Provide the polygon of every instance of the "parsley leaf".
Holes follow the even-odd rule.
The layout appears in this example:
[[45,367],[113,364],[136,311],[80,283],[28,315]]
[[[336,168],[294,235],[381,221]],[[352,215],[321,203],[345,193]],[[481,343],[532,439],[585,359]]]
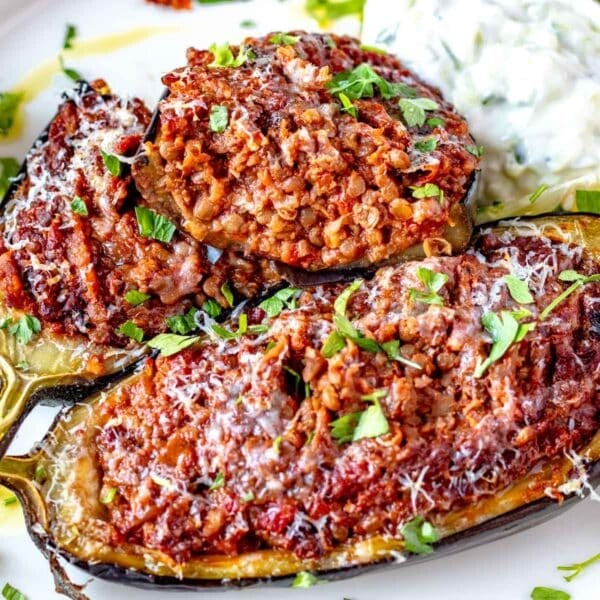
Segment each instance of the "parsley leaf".
[[371,406],[360,415],[359,421],[354,431],[352,440],[356,441],[367,438],[374,438],[389,433],[389,424],[378,400],[388,394],[386,390],[380,390],[368,396],[363,396],[363,400],[374,402]]
[[324,26],[331,20],[335,20],[345,16],[354,15],[362,16],[366,0],[305,0],[305,6],[306,10],[310,16],[317,20],[320,25]]
[[72,201],[70,205],[72,212],[81,216],[88,216],[88,211],[87,206],[84,200],[78,196],[75,196]]
[[429,555],[434,551],[431,545],[439,540],[439,536],[434,527],[421,516],[417,516],[403,526],[401,532],[404,539],[404,546],[406,550],[414,554]]
[[83,76],[78,71],[71,68],[65,66],[63,56],[59,54],[59,62],[62,72],[73,81],[77,82],[83,80]]
[[212,319],[214,319],[220,316],[222,312],[222,308],[221,307],[216,300],[212,299],[207,299],[202,305],[202,310],[208,314]]
[[99,499],[102,504],[108,505],[112,503],[115,497],[117,492],[117,488],[115,487],[111,487],[101,494],[100,498]]
[[242,500],[245,504],[246,503],[253,501],[255,499],[255,495],[253,491],[248,491],[242,496]]
[[358,117],[358,111],[357,109],[345,93],[341,92],[338,97],[342,105],[341,112],[345,112],[356,118]]
[[331,434],[332,438],[339,444],[341,444],[352,441],[355,430],[362,414],[362,411],[357,411],[342,416],[331,422],[330,421]]
[[142,328],[138,327],[133,321],[129,320],[124,323],[117,329],[117,333],[125,336],[130,338],[139,343],[143,341],[144,336],[144,332]]
[[436,184],[428,183],[423,186],[417,187],[411,187],[412,193],[412,197],[420,199],[425,198],[436,197],[439,199],[440,203],[443,202],[443,192]]
[[63,49],[72,49],[72,44],[73,40],[77,37],[77,29],[75,25],[71,24],[67,24],[63,44]]
[[319,580],[315,575],[306,571],[300,571],[296,576],[292,583],[292,587],[297,588],[308,588],[313,586],[317,584]]
[[174,334],[163,333],[156,336],[146,343],[151,348],[159,350],[161,356],[167,357],[175,354],[191,346],[201,339],[199,336],[186,336]]
[[425,111],[432,111],[438,109],[439,107],[438,103],[428,98],[402,98],[399,102],[399,106],[402,112],[403,117],[406,123],[409,127],[418,126],[424,126],[426,117]]
[[9,325],[8,328],[9,333],[15,337],[18,343],[27,344],[33,339],[34,335],[38,334],[42,329],[40,321],[36,317],[29,315],[24,315],[15,323]]
[[2,597],[6,600],[27,600],[25,595],[17,589],[13,587],[7,582],[2,589]]
[[108,153],[103,150],[100,150],[103,161],[108,171],[112,175],[116,177],[120,177],[122,173],[122,165],[118,157],[114,155]]
[[240,46],[236,57],[234,57],[233,53],[228,43],[220,45],[218,44],[213,44],[209,47],[209,51],[213,53],[214,60],[207,66],[210,68],[219,68],[223,67],[230,68],[236,68],[241,66],[249,60],[254,59],[254,53],[251,48],[245,48],[245,46]]
[[421,365],[404,357],[400,353],[400,340],[393,340],[381,344],[381,347],[387,355],[390,360],[394,360],[401,363],[413,368],[421,370],[422,369]]
[[435,137],[431,137],[424,140],[419,141],[414,144],[415,148],[421,152],[425,153],[429,153],[434,151],[437,147],[437,140]]
[[527,283],[523,281],[511,274],[510,274],[503,277],[511,296],[515,301],[521,304],[530,304],[534,302],[534,299],[529,290]]
[[195,307],[191,307],[188,312],[184,314],[166,318],[166,322],[170,330],[174,333],[184,335],[188,334],[198,328],[196,321],[196,317],[199,311]]
[[135,206],[135,213],[138,224],[139,232],[142,237],[159,240],[167,243],[171,241],[176,229],[175,225],[168,219],[145,207]]
[[215,490],[223,487],[225,483],[225,477],[223,472],[219,471],[213,482],[209,487],[209,491],[213,491]]
[[259,325],[248,327],[248,318],[247,314],[243,313],[239,317],[237,331],[233,332],[217,324],[213,324],[212,327],[213,332],[223,339],[228,340],[238,339],[243,335],[247,333],[251,335],[258,335],[264,333],[268,330],[268,327]]
[[296,300],[301,291],[300,289],[288,287],[278,291],[272,296],[261,302],[258,306],[271,318],[277,317],[285,308],[293,310],[297,307]]
[[124,298],[127,303],[133,306],[137,306],[145,302],[151,298],[152,295],[141,292],[137,290],[130,290],[125,294]]
[[229,307],[233,307],[234,305],[234,296],[229,283],[227,280],[221,287],[220,290],[222,294],[227,302]]
[[575,197],[577,210],[595,214],[600,214],[600,190],[575,190]]
[[0,94],[0,135],[7,135],[14,124],[19,107],[26,94],[22,93],[5,92]]
[[345,339],[338,331],[334,330],[328,337],[321,349],[321,353],[324,358],[331,358],[345,347],[346,343]]
[[479,158],[483,156],[484,151],[484,147],[481,145],[465,145],[465,150],[477,158]]
[[570,600],[571,596],[569,593],[551,588],[538,586],[533,589],[530,596],[531,600]]
[[426,123],[429,127],[433,129],[437,127],[444,127],[445,125],[445,120],[439,117],[432,117],[428,119],[427,119]]
[[226,130],[229,120],[229,112],[227,107],[219,105],[212,105],[210,110],[209,119],[210,127],[211,131],[218,133],[222,133]]
[[600,562],[600,554],[597,554],[580,563],[576,563],[569,565],[559,566],[557,570],[568,572],[571,574],[563,576],[567,583],[571,581],[579,575],[588,567],[597,562]]
[[586,284],[600,281],[600,274],[593,275],[587,277],[572,270],[567,270],[559,273],[559,280],[567,282],[573,282],[569,287],[558,296],[540,313],[539,318],[541,321],[545,320],[554,309],[565,300],[580,287]]
[[16,159],[8,157],[0,158],[0,201],[3,199],[11,184],[12,180],[19,173],[20,165]]
[[359,290],[362,285],[363,281],[362,279],[357,279],[344,290],[336,299],[334,303],[334,309],[335,313],[340,315],[345,316],[348,302],[350,298],[355,292]]
[[417,276],[426,287],[426,292],[412,288],[408,289],[409,299],[414,302],[417,301],[422,302],[427,304],[443,306],[443,300],[438,293],[448,280],[448,275],[436,272],[424,267],[417,268]]
[[278,32],[270,37],[268,41],[272,44],[281,45],[293,45],[300,41],[300,37],[288,34],[282,32]]

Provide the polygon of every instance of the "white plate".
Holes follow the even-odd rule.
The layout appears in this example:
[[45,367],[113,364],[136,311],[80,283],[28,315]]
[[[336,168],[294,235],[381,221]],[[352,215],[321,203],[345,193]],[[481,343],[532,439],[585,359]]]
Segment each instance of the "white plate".
[[[191,45],[206,47],[214,41],[238,41],[240,36],[284,29],[317,28],[303,13],[301,0],[259,0],[255,2],[195,6],[194,11],[180,13],[144,4],[143,0],[19,0],[0,0],[0,90],[10,89],[26,72],[56,55],[61,45],[66,22],[76,24],[83,39],[141,27],[173,27],[178,30],[153,36],[112,53],[68,60],[68,65],[79,70],[88,78],[104,77],[119,94],[139,95],[152,105],[161,91],[160,74],[183,63],[185,48]],[[550,523],[501,541],[435,562],[316,587],[305,593],[299,590],[263,589],[221,593],[203,592],[202,598],[220,600],[275,600],[302,596],[317,600],[416,600],[526,600],[534,586],[541,585],[560,588],[570,592],[574,600],[598,600],[600,592],[600,566],[592,568],[570,584],[564,583],[556,569],[556,565],[580,561],[600,551],[600,505],[586,501]],[[55,594],[48,566],[27,535],[21,521],[5,524],[7,509],[0,505],[0,589],[7,580],[23,591],[30,600],[49,600],[62,597]],[[58,75],[47,90],[27,106],[26,127],[18,140],[0,145],[0,156],[22,157],[30,144],[55,111],[62,89],[70,82]],[[95,581],[86,590],[93,600],[121,599],[138,600],[184,600],[199,597],[192,593],[149,592]],[[29,420],[27,431],[13,444],[12,452],[25,452],[45,431],[52,413],[47,409],[39,409]],[[241,30],[238,23],[249,18],[259,24],[255,30]],[[355,22],[347,21],[335,28],[357,30]],[[78,581],[86,581],[85,573],[74,572]]]

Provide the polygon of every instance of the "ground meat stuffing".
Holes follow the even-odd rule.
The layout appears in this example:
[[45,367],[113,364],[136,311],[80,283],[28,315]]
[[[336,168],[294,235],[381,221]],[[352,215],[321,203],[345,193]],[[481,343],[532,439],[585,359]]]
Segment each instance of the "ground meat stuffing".
[[[169,95],[160,103],[156,139],[146,145],[146,154],[134,167],[134,177],[143,196],[158,210],[179,219],[184,229],[197,239],[219,247],[234,247],[294,266],[312,270],[355,263],[379,263],[426,239],[442,236],[454,206],[464,198],[479,160],[465,121],[442,98],[438,91],[424,84],[392,56],[365,50],[353,38],[295,32],[289,44],[276,37],[248,38],[242,47],[231,47],[232,57],[246,54],[247,60],[238,67],[212,67],[217,55],[210,51],[188,50],[188,65],[163,77]],[[328,87],[334,76],[361,66],[372,68],[376,75],[397,86],[386,100],[375,83],[347,110]],[[399,103],[425,102],[428,108],[416,125],[403,111]],[[225,121],[210,124],[216,110]]]
[[[583,285],[542,320],[540,314],[568,285],[557,276],[569,268],[588,275],[599,270],[578,247],[528,234],[526,229],[516,235],[485,233],[467,254],[384,268],[351,295],[345,313],[358,334],[326,359],[321,349],[333,330],[333,304],[345,288],[337,285],[303,292],[296,307],[270,319],[257,307],[248,312],[250,324],[267,323],[268,331],[226,340],[215,335],[172,357],[149,360],[138,382],[123,386],[96,407],[92,421],[103,490],[116,489],[115,499],[105,508],[113,543],[133,542],[161,550],[178,561],[206,553],[233,555],[260,548],[288,549],[302,557],[321,556],[339,544],[378,534],[398,535],[402,524],[416,515],[432,518],[500,491],[546,459],[581,447],[598,429],[598,387],[600,379],[599,283]],[[474,372],[490,353],[492,339],[482,326],[482,315],[512,310],[522,322],[536,325],[478,378]],[[390,430],[371,438],[339,441],[333,422],[376,405],[382,410]],[[417,269],[425,267],[448,278],[437,292],[439,303],[426,303],[410,289],[427,293]],[[526,282],[534,301],[524,307],[511,298],[504,277],[511,273]],[[364,339],[380,345],[398,340],[400,357],[415,363],[411,367],[376,349],[364,347]],[[224,326],[237,331],[237,321]]]
[[[270,269],[268,262],[246,259],[234,251],[226,251],[213,265],[208,259],[206,247],[178,231],[169,244],[141,236],[134,210],[136,199],[127,163],[137,150],[151,115],[140,100],[123,100],[85,87],[68,95],[51,124],[46,137],[36,144],[27,157],[26,177],[8,199],[0,229],[0,295],[7,308],[21,310],[40,318],[45,329],[57,334],[84,335],[98,344],[125,345],[129,339],[115,332],[124,321],[132,320],[149,335],[165,330],[165,317],[180,314],[211,296],[227,306],[220,287],[229,280],[233,290],[241,295],[255,295],[267,281],[278,278]],[[121,174],[117,177],[107,170],[101,151],[121,158]],[[149,300],[135,307],[123,298],[132,289],[151,295]],[[106,93],[106,83],[98,82],[96,87]]]

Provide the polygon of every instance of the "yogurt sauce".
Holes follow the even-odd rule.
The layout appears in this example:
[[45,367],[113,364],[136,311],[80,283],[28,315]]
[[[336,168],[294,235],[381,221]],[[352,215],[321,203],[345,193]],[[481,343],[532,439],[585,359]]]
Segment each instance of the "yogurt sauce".
[[[480,220],[515,214],[553,210],[558,205],[567,210],[574,209],[574,189],[600,189],[600,4],[594,0],[397,0],[367,0],[362,40],[394,53],[425,79],[441,88],[445,95],[469,121],[472,133],[484,149]],[[529,197],[543,184],[549,188],[532,204]]]

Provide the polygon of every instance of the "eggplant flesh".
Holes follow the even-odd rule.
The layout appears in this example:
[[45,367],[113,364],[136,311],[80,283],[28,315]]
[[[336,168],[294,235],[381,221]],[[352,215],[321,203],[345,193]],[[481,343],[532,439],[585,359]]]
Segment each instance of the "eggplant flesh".
[[[58,552],[66,558],[100,577],[138,585],[162,585],[174,587],[220,587],[230,585],[250,585],[266,580],[283,580],[301,571],[311,571],[330,579],[349,577],[384,563],[397,563],[398,553],[404,553],[403,536],[376,534],[341,543],[326,553],[308,558],[284,549],[258,549],[236,555],[216,554],[193,555],[182,561],[156,548],[135,542],[109,542],[103,530],[108,518],[107,505],[100,502],[102,473],[99,467],[93,415],[123,389],[130,389],[141,381],[142,374],[133,374],[111,391],[95,394],[85,403],[63,411],[43,443],[29,455],[21,457],[6,457],[0,460],[0,482],[17,492],[24,505],[31,535],[46,552]],[[462,550],[532,526],[559,513],[579,498],[570,497],[560,504],[548,497],[548,490],[559,490],[554,496],[562,498],[560,487],[575,480],[581,484],[579,492],[600,482],[600,431],[596,431],[581,443],[569,457],[563,451],[539,462],[525,474],[493,494],[481,496],[474,503],[434,515],[432,519],[441,537],[433,558]],[[600,219],[588,216],[550,217],[502,223],[491,229],[501,243],[505,234],[547,239],[581,247],[585,258],[600,263]],[[406,565],[430,558],[408,555]],[[578,457],[575,470],[573,456]]]

